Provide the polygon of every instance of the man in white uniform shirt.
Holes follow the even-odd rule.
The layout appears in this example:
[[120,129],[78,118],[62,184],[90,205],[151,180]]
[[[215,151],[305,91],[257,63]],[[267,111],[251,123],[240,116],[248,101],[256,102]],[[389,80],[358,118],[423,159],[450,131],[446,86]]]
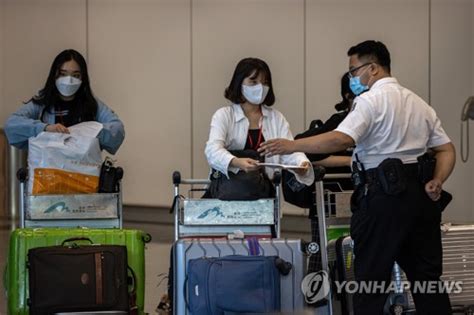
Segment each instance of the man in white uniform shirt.
[[[282,139],[269,140],[261,145],[260,152],[267,155],[286,154],[294,152],[323,153],[337,152],[356,145],[353,157],[353,171],[356,186],[352,199],[351,236],[354,240],[355,274],[357,281],[385,281],[389,284],[392,268],[395,261],[400,265],[413,285],[418,282],[422,285],[428,281],[439,281],[442,273],[442,251],[440,230],[441,212],[449,201],[448,194],[442,191],[442,185],[451,173],[455,163],[455,150],[433,109],[416,94],[400,85],[391,75],[389,52],[383,43],[375,41],[366,41],[348,49],[351,90],[358,96],[355,100],[353,109],[335,131],[312,137],[293,141]],[[412,292],[418,314],[438,314],[446,315],[452,313],[448,294],[437,291],[437,285],[434,293]],[[388,295],[383,293],[365,294],[356,293],[354,297],[354,310],[356,315],[381,315]],[[435,167],[432,159],[424,159],[421,163],[416,159],[428,151],[432,151],[436,160]]]

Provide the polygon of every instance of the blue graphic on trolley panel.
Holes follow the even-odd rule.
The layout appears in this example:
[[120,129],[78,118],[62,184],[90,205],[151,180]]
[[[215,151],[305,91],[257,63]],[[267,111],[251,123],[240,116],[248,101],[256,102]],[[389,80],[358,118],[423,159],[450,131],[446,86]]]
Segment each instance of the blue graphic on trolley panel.
[[188,225],[269,225],[274,224],[275,217],[274,212],[274,199],[263,199],[251,201],[224,201],[216,199],[184,199],[184,224]]
[[66,206],[65,202],[59,202],[52,205],[47,209],[43,212],[45,213],[56,212],[66,212],[70,211],[68,207]]
[[113,219],[117,218],[120,204],[119,202],[120,198],[119,194],[97,193],[99,194],[80,194],[58,195],[28,195],[25,201],[26,207],[26,216],[28,220],[73,219]]
[[204,219],[208,217],[211,213],[214,213],[214,217],[212,218],[220,217],[224,218],[224,214],[222,213],[218,207],[214,207],[214,208],[209,209],[205,211],[200,215],[199,214],[198,219]]

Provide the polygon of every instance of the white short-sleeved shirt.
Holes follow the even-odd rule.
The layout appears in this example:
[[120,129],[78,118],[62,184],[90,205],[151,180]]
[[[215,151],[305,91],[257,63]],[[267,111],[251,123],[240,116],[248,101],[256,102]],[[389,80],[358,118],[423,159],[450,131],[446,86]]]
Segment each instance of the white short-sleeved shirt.
[[451,141],[441,126],[441,123],[434,110],[422,99],[411,91],[401,86],[395,78],[389,77],[381,79],[374,83],[370,90],[364,93],[355,99],[353,109],[336,130],[350,136],[356,143],[353,160],[356,153],[366,169],[377,167],[385,158],[399,158],[405,163],[417,163],[417,157],[425,153],[427,149],[445,144]]
[[[221,108],[214,113],[211,123],[209,137],[205,149],[205,155],[210,166],[226,175],[230,172],[236,173],[240,170],[229,165],[234,156],[227,150],[243,150],[247,141],[249,126],[249,122],[242,109],[239,104],[232,104],[232,105]],[[267,106],[262,105],[262,119],[261,121],[262,133],[265,140],[280,138],[293,139],[288,123],[283,114],[278,111]],[[309,162],[305,154],[300,152],[287,155],[276,155],[265,159],[268,163],[280,163],[290,165],[300,165],[304,162]],[[309,171],[303,176],[295,175],[298,181],[307,185],[311,185],[314,180],[314,171]],[[267,174],[272,177],[274,169],[266,168]]]

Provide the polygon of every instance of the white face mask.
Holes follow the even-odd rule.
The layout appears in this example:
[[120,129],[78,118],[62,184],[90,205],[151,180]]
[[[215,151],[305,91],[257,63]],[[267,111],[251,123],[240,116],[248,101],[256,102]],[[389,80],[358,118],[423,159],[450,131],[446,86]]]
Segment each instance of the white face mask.
[[56,81],[56,86],[58,90],[63,96],[68,97],[73,95],[77,92],[83,82],[79,79],[71,76],[62,76],[64,77],[59,77]]
[[251,86],[246,85],[242,85],[242,93],[246,100],[250,103],[254,105],[258,105],[262,104],[266,97],[269,91],[269,87],[265,85],[259,84]]

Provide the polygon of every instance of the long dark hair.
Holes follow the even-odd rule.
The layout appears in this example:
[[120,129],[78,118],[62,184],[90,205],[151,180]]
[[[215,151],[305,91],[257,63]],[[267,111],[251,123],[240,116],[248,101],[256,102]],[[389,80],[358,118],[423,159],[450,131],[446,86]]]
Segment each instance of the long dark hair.
[[235,68],[233,76],[229,85],[226,89],[224,95],[227,99],[236,104],[239,104],[245,102],[245,100],[242,94],[242,83],[246,77],[248,77],[253,74],[252,79],[255,78],[262,72],[267,83],[269,87],[268,93],[263,103],[268,106],[272,106],[275,101],[275,96],[273,90],[271,74],[269,67],[266,62],[260,59],[256,58],[245,58],[240,61]]
[[71,49],[63,51],[57,55],[52,64],[44,88],[39,91],[37,95],[33,96],[28,102],[32,101],[35,104],[44,106],[44,110],[51,111],[61,99],[60,94],[55,83],[60,71],[61,66],[66,62],[73,60],[79,64],[82,84],[76,93],[74,99],[77,104],[78,105],[71,108],[71,115],[76,118],[78,122],[95,120],[97,112],[98,104],[92,93],[86,62],[83,56],[78,51]]
[[355,96],[351,89],[350,88],[350,83],[349,85],[350,80],[347,72],[342,76],[340,84],[340,93],[342,98],[341,102],[335,105],[335,109],[338,111],[345,111],[350,110],[351,103]]

